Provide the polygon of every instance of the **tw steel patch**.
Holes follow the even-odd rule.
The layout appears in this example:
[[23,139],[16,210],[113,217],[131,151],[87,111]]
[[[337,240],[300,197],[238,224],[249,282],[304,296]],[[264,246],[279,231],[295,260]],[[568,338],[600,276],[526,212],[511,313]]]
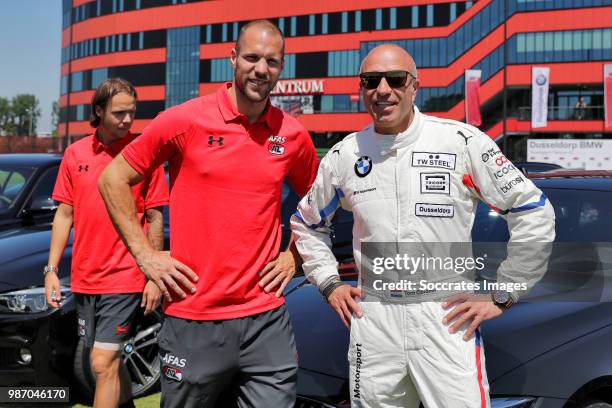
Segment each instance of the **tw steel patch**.
[[412,152],[412,167],[427,167],[442,168],[452,170],[454,170],[456,165],[456,155],[450,153],[428,152]]

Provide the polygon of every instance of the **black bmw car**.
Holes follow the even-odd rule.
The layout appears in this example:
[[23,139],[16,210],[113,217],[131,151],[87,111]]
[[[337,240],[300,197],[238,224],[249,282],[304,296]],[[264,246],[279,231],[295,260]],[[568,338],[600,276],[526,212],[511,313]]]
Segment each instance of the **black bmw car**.
[[[57,205],[51,197],[61,160],[60,155],[34,154],[9,154],[0,156],[0,386],[77,386],[70,389],[77,390],[86,397],[92,394],[95,381],[89,364],[89,351],[77,335],[75,307],[70,289],[70,268],[72,249],[72,240],[68,243],[59,267],[64,301],[58,310],[48,308],[45,300],[42,268],[47,262],[52,220]],[[146,317],[138,316],[134,337],[124,345],[123,356],[133,381],[133,394],[137,397],[143,395],[156,387],[160,378],[156,337],[161,325],[161,313],[157,312]],[[168,236],[166,224],[166,245]]]

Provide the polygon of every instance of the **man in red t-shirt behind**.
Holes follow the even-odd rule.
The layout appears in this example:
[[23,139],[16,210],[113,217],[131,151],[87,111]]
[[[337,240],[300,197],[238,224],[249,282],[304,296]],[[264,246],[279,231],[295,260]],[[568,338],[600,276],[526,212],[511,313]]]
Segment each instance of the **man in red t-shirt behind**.
[[[281,237],[280,213],[282,186],[285,177],[299,195],[305,194],[314,180],[317,167],[316,152],[308,132],[293,118],[270,105],[269,96],[281,73],[284,59],[284,39],[279,29],[269,21],[260,20],[246,24],[241,30],[231,55],[234,77],[232,82],[221,85],[216,93],[187,101],[160,114],[111,164],[100,178],[100,188],[111,217],[146,276],[157,283],[166,297],[164,323],[159,335],[162,370],[162,407],[213,407],[221,392],[227,391],[239,406],[293,407],[296,393],[297,357],[291,322],[281,293],[295,272],[295,259],[291,251],[279,252]],[[171,190],[170,203],[171,255],[153,250],[136,226],[134,206],[130,201],[129,188],[166,159],[169,164]]]
[[[52,307],[59,307],[61,300],[60,283],[57,275],[59,262],[74,224],[71,281],[71,289],[75,296],[79,336],[84,337],[87,347],[91,349],[91,365],[96,377],[94,407],[134,406],[131,400],[131,379],[120,358],[121,347],[130,336],[131,323],[139,304],[149,313],[159,306],[161,294],[156,284],[145,279],[112,225],[97,187],[98,178],[102,171],[123,148],[136,137],[128,132],[133,122],[136,106],[136,90],[126,81],[114,78],[103,81],[97,89],[92,100],[91,124],[97,131],[69,146],[65,151],[52,197],[60,203],[54,218],[48,263],[45,269],[45,290],[47,301]],[[150,172],[150,176],[130,189],[137,208],[137,229],[145,229],[151,246],[159,250],[163,248],[163,217],[161,209],[169,200],[163,168],[158,166]]]

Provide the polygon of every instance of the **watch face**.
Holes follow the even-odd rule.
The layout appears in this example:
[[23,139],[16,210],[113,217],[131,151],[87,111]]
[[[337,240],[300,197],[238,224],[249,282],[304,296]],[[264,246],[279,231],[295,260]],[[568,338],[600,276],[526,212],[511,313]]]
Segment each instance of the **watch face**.
[[510,296],[508,292],[504,291],[496,291],[494,294],[493,298],[496,303],[500,304],[504,304],[509,300]]

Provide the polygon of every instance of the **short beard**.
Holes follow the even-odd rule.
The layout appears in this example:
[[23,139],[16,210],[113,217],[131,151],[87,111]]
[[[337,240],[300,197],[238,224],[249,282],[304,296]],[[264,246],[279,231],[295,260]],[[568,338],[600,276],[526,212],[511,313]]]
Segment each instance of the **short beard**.
[[258,99],[253,99],[247,92],[245,88],[245,86],[235,75],[234,80],[235,85],[236,83],[236,91],[245,99],[251,102],[256,103],[261,102],[267,99],[272,91],[273,89],[274,88],[269,88],[265,94],[265,95],[261,97]]

